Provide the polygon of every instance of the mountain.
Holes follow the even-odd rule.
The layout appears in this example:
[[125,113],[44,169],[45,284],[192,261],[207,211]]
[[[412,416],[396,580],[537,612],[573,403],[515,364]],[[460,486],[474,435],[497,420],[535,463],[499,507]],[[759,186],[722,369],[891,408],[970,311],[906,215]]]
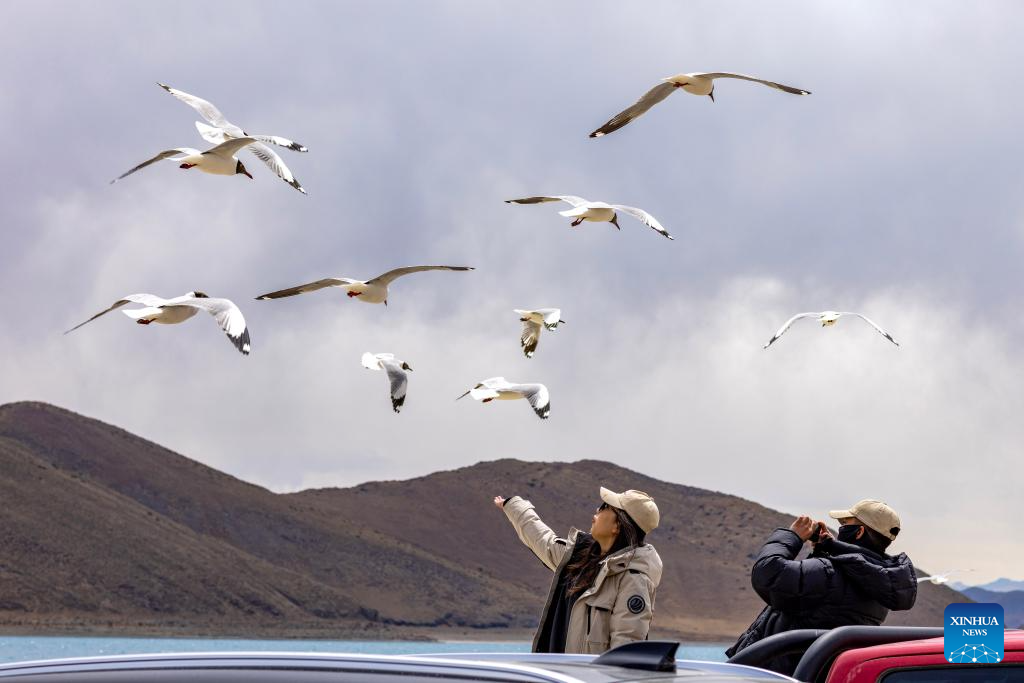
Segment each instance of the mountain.
[[976,602],[987,603],[997,603],[1003,606],[1005,618],[1005,627],[1010,628],[1024,628],[1024,590],[1000,591],[987,590],[982,587],[968,587],[961,591],[965,595]]
[[989,583],[976,586],[975,587],[986,591],[999,592],[1024,591],[1024,581],[1005,578],[999,578]]
[[[356,487],[277,494],[229,476],[110,425],[41,402],[0,405],[0,627],[8,632],[97,631],[388,638],[421,635],[440,637],[467,630],[496,637],[523,637],[534,624],[551,575],[517,539],[503,515],[490,502],[494,495],[519,494],[532,500],[545,520],[558,531],[589,524],[600,486],[645,489],[657,499],[663,513],[661,527],[649,536],[667,567],[659,590],[654,635],[731,640],[762,607],[749,585],[750,562],[770,529],[790,523],[792,516],[722,493],[660,481],[607,462],[543,463],[505,459],[403,481],[371,482]],[[946,603],[965,600],[947,587],[924,585],[915,610],[891,615],[891,624],[940,624]]]

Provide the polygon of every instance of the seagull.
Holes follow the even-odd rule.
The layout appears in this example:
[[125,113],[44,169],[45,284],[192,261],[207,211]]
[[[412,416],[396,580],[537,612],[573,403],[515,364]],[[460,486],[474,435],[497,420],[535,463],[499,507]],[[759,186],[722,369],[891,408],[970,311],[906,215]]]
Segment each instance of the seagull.
[[565,321],[560,319],[560,308],[543,308],[542,309],[528,310],[514,309],[515,313],[519,314],[520,321],[524,323],[520,341],[526,358],[532,358],[537,347],[542,327],[555,331],[559,323],[564,325]]
[[588,136],[592,138],[600,137],[617,130],[645,113],[656,104],[662,101],[679,88],[693,95],[708,96],[714,101],[714,80],[720,78],[731,78],[756,82],[789,93],[799,95],[809,95],[809,91],[742,74],[716,72],[712,73],[700,73],[680,74],[662,79],[662,82],[650,89],[634,104],[618,114]]
[[537,196],[510,200],[505,200],[506,203],[527,204],[562,201],[572,205],[572,209],[558,212],[561,216],[573,218],[571,226],[575,227],[584,221],[597,222],[611,222],[617,229],[621,229],[617,221],[617,210],[632,216],[670,240],[674,239],[652,215],[641,209],[623,205],[594,202],[575,196]]
[[133,319],[139,324],[146,325],[154,322],[164,324],[175,324],[183,322],[194,316],[199,310],[204,310],[211,314],[234,346],[244,355],[248,355],[250,351],[250,337],[244,317],[238,307],[228,299],[212,298],[200,291],[193,291],[178,297],[166,299],[150,294],[142,293],[128,295],[114,302],[111,306],[65,332],[67,334],[105,314],[129,303],[143,304],[144,308],[123,310],[124,314]]
[[257,300],[277,299],[314,291],[328,287],[341,287],[345,289],[347,296],[351,298],[356,297],[367,303],[383,303],[387,306],[388,290],[388,285],[396,279],[402,276],[417,272],[435,270],[464,271],[474,270],[474,267],[456,266],[438,266],[422,265],[395,269],[365,281],[348,278],[327,278],[294,287],[256,296]]
[[495,377],[484,380],[455,400],[458,400],[468,395],[485,403],[496,399],[501,400],[527,399],[536,414],[542,419],[548,419],[550,411],[549,393],[546,386],[538,383],[528,384],[517,384],[508,382],[504,377]]
[[242,148],[255,142],[252,138],[237,138],[220,144],[204,152],[192,148],[184,147],[167,150],[161,152],[152,158],[138,165],[111,181],[112,184],[158,161],[168,159],[181,162],[179,168],[186,169],[196,168],[206,173],[218,175],[234,175],[243,174],[251,179],[252,177],[240,160],[233,156]]
[[374,354],[367,352],[362,355],[361,363],[365,368],[373,370],[386,370],[390,385],[390,394],[394,412],[398,413],[405,402],[408,381],[406,371],[412,371],[411,367],[404,361],[396,360],[393,354],[389,353]]
[[216,144],[246,137],[255,140],[249,147],[250,151],[268,166],[274,173],[303,194],[307,194],[278,155],[263,143],[273,144],[301,152],[309,151],[305,146],[282,137],[265,135],[250,135],[241,128],[229,122],[213,104],[203,99],[176,89],[162,83],[157,84],[172,95],[195,109],[211,126],[196,120],[195,124],[201,136],[209,142]]
[[797,314],[788,320],[763,347],[766,349],[783,335],[796,320],[809,317],[817,317],[823,327],[834,325],[840,317],[848,315],[859,317],[870,325],[896,346],[899,346],[898,342],[888,333],[867,317],[859,313],[851,312],[845,312],[826,311],[822,312],[808,312]]
[[952,569],[954,570],[949,570],[942,573],[928,576],[917,577],[918,584],[927,581],[935,585],[941,585],[946,584],[949,580],[950,574],[973,571],[973,569],[962,570],[960,569]]

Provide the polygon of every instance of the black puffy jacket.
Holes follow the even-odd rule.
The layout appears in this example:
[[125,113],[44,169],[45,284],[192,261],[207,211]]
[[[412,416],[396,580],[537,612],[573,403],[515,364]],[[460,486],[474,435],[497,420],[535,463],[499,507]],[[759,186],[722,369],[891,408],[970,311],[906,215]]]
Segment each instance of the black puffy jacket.
[[[918,583],[912,563],[905,553],[891,556],[828,538],[817,544],[814,551],[806,560],[795,560],[804,543],[791,529],[781,528],[774,531],[762,548],[754,564],[751,575],[752,587],[768,605],[726,653],[730,656],[766,637],[789,630],[806,628],[825,629],[848,625],[880,625],[891,610],[909,610],[916,601]],[[765,667],[790,674],[799,658],[786,657]]]

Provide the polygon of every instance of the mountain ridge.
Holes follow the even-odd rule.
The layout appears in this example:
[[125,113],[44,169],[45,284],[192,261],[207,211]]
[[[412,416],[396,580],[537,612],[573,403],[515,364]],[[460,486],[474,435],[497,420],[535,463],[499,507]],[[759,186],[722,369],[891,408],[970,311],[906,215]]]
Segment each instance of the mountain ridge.
[[[220,472],[116,427],[47,404],[26,402],[0,405],[0,492],[5,502],[0,518],[6,555],[0,562],[0,629],[48,631],[54,628],[172,630],[205,634],[323,634],[381,638],[442,635],[453,629],[522,636],[534,625],[551,575],[522,544],[490,499],[495,495],[521,495],[532,500],[543,518],[558,532],[589,524],[600,485],[648,490],[662,506],[662,525],[649,538],[666,562],[653,635],[733,639],[762,607],[749,585],[750,561],[771,529],[791,522],[791,516],[729,494],[665,482],[604,461],[528,462],[507,458],[408,479],[279,494]],[[923,587],[918,607],[908,613],[894,613],[886,623],[939,623],[946,603],[965,599],[944,587]]]

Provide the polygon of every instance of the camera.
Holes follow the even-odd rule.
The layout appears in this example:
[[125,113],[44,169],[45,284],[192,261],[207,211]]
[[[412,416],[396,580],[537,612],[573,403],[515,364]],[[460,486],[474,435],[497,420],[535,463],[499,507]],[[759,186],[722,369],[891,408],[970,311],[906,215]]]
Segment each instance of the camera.
[[816,544],[820,541],[821,524],[819,523],[815,528],[810,537],[809,536],[809,541]]

